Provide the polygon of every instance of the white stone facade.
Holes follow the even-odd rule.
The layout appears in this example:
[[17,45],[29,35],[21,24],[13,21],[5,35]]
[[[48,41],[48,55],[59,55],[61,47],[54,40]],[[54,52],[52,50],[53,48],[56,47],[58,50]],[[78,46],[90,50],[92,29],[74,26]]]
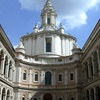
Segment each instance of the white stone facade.
[[100,100],[100,21],[99,21],[82,49],[78,47],[76,38],[70,35],[65,33],[62,24],[60,24],[60,28],[58,29],[56,25],[56,22],[57,14],[54,9],[50,0],[47,0],[46,4],[45,4],[41,14],[41,25],[39,29],[38,24],[36,24],[34,28],[34,32],[33,32],[22,37],[20,43],[16,49],[14,51],[13,47],[5,33],[2,27],[0,25],[0,100]]

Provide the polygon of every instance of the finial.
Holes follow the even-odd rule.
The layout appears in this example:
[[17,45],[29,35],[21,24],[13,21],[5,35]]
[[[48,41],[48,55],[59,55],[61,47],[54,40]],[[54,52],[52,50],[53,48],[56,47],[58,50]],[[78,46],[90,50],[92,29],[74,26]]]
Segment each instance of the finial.
[[62,26],[62,23],[60,23],[60,28],[64,28]]
[[38,28],[38,23],[36,23],[35,28]]

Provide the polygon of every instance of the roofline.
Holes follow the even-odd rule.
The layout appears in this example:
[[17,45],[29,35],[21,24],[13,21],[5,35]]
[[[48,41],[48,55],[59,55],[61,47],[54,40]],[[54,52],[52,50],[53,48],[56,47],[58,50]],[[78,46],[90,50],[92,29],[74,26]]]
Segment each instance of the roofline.
[[97,29],[100,24],[100,18],[97,23],[91,33],[84,45],[82,49],[82,51],[83,51],[88,48],[88,43],[90,42],[91,38],[95,33]]
[[[6,43],[10,49],[9,54],[11,50],[12,52],[13,50],[13,55],[15,58],[15,53],[14,55],[15,50],[7,35],[4,30],[1,24],[0,23],[0,27],[4,34],[4,36],[1,31],[1,35],[4,39]],[[6,38],[6,39],[5,40],[5,38]]]

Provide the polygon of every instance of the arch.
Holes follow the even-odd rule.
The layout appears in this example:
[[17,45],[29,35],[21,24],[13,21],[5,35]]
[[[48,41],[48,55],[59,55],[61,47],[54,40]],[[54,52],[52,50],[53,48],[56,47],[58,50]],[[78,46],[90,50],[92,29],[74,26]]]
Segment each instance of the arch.
[[96,100],[100,100],[100,89],[97,85],[96,90]]
[[4,68],[4,75],[6,75],[6,71],[8,63],[8,57],[6,55],[5,59]]
[[94,100],[94,91],[95,90],[91,89],[91,100]]
[[98,61],[97,52],[95,50],[93,57],[94,62],[95,74],[98,73]]
[[51,85],[52,81],[52,76],[51,72],[47,71],[45,74],[45,85]]
[[88,63],[86,61],[85,65],[86,71],[86,78],[88,79],[89,78],[88,67]]
[[10,91],[8,89],[7,93],[7,97],[6,100],[10,100]]
[[5,95],[6,91],[5,88],[3,88],[2,93],[1,100],[5,100]]
[[2,64],[4,63],[2,61],[4,57],[4,53],[2,49],[0,53],[0,69],[2,70],[1,66],[2,67],[3,67]]
[[23,95],[22,98],[22,100],[25,100],[25,95]]
[[44,95],[44,100],[52,100],[52,95],[48,93]]

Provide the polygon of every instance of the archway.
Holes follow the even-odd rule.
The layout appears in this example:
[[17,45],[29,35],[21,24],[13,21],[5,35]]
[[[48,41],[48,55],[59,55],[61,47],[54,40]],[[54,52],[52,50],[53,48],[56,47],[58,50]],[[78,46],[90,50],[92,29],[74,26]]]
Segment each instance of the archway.
[[48,93],[44,95],[44,100],[52,100],[52,95]]

